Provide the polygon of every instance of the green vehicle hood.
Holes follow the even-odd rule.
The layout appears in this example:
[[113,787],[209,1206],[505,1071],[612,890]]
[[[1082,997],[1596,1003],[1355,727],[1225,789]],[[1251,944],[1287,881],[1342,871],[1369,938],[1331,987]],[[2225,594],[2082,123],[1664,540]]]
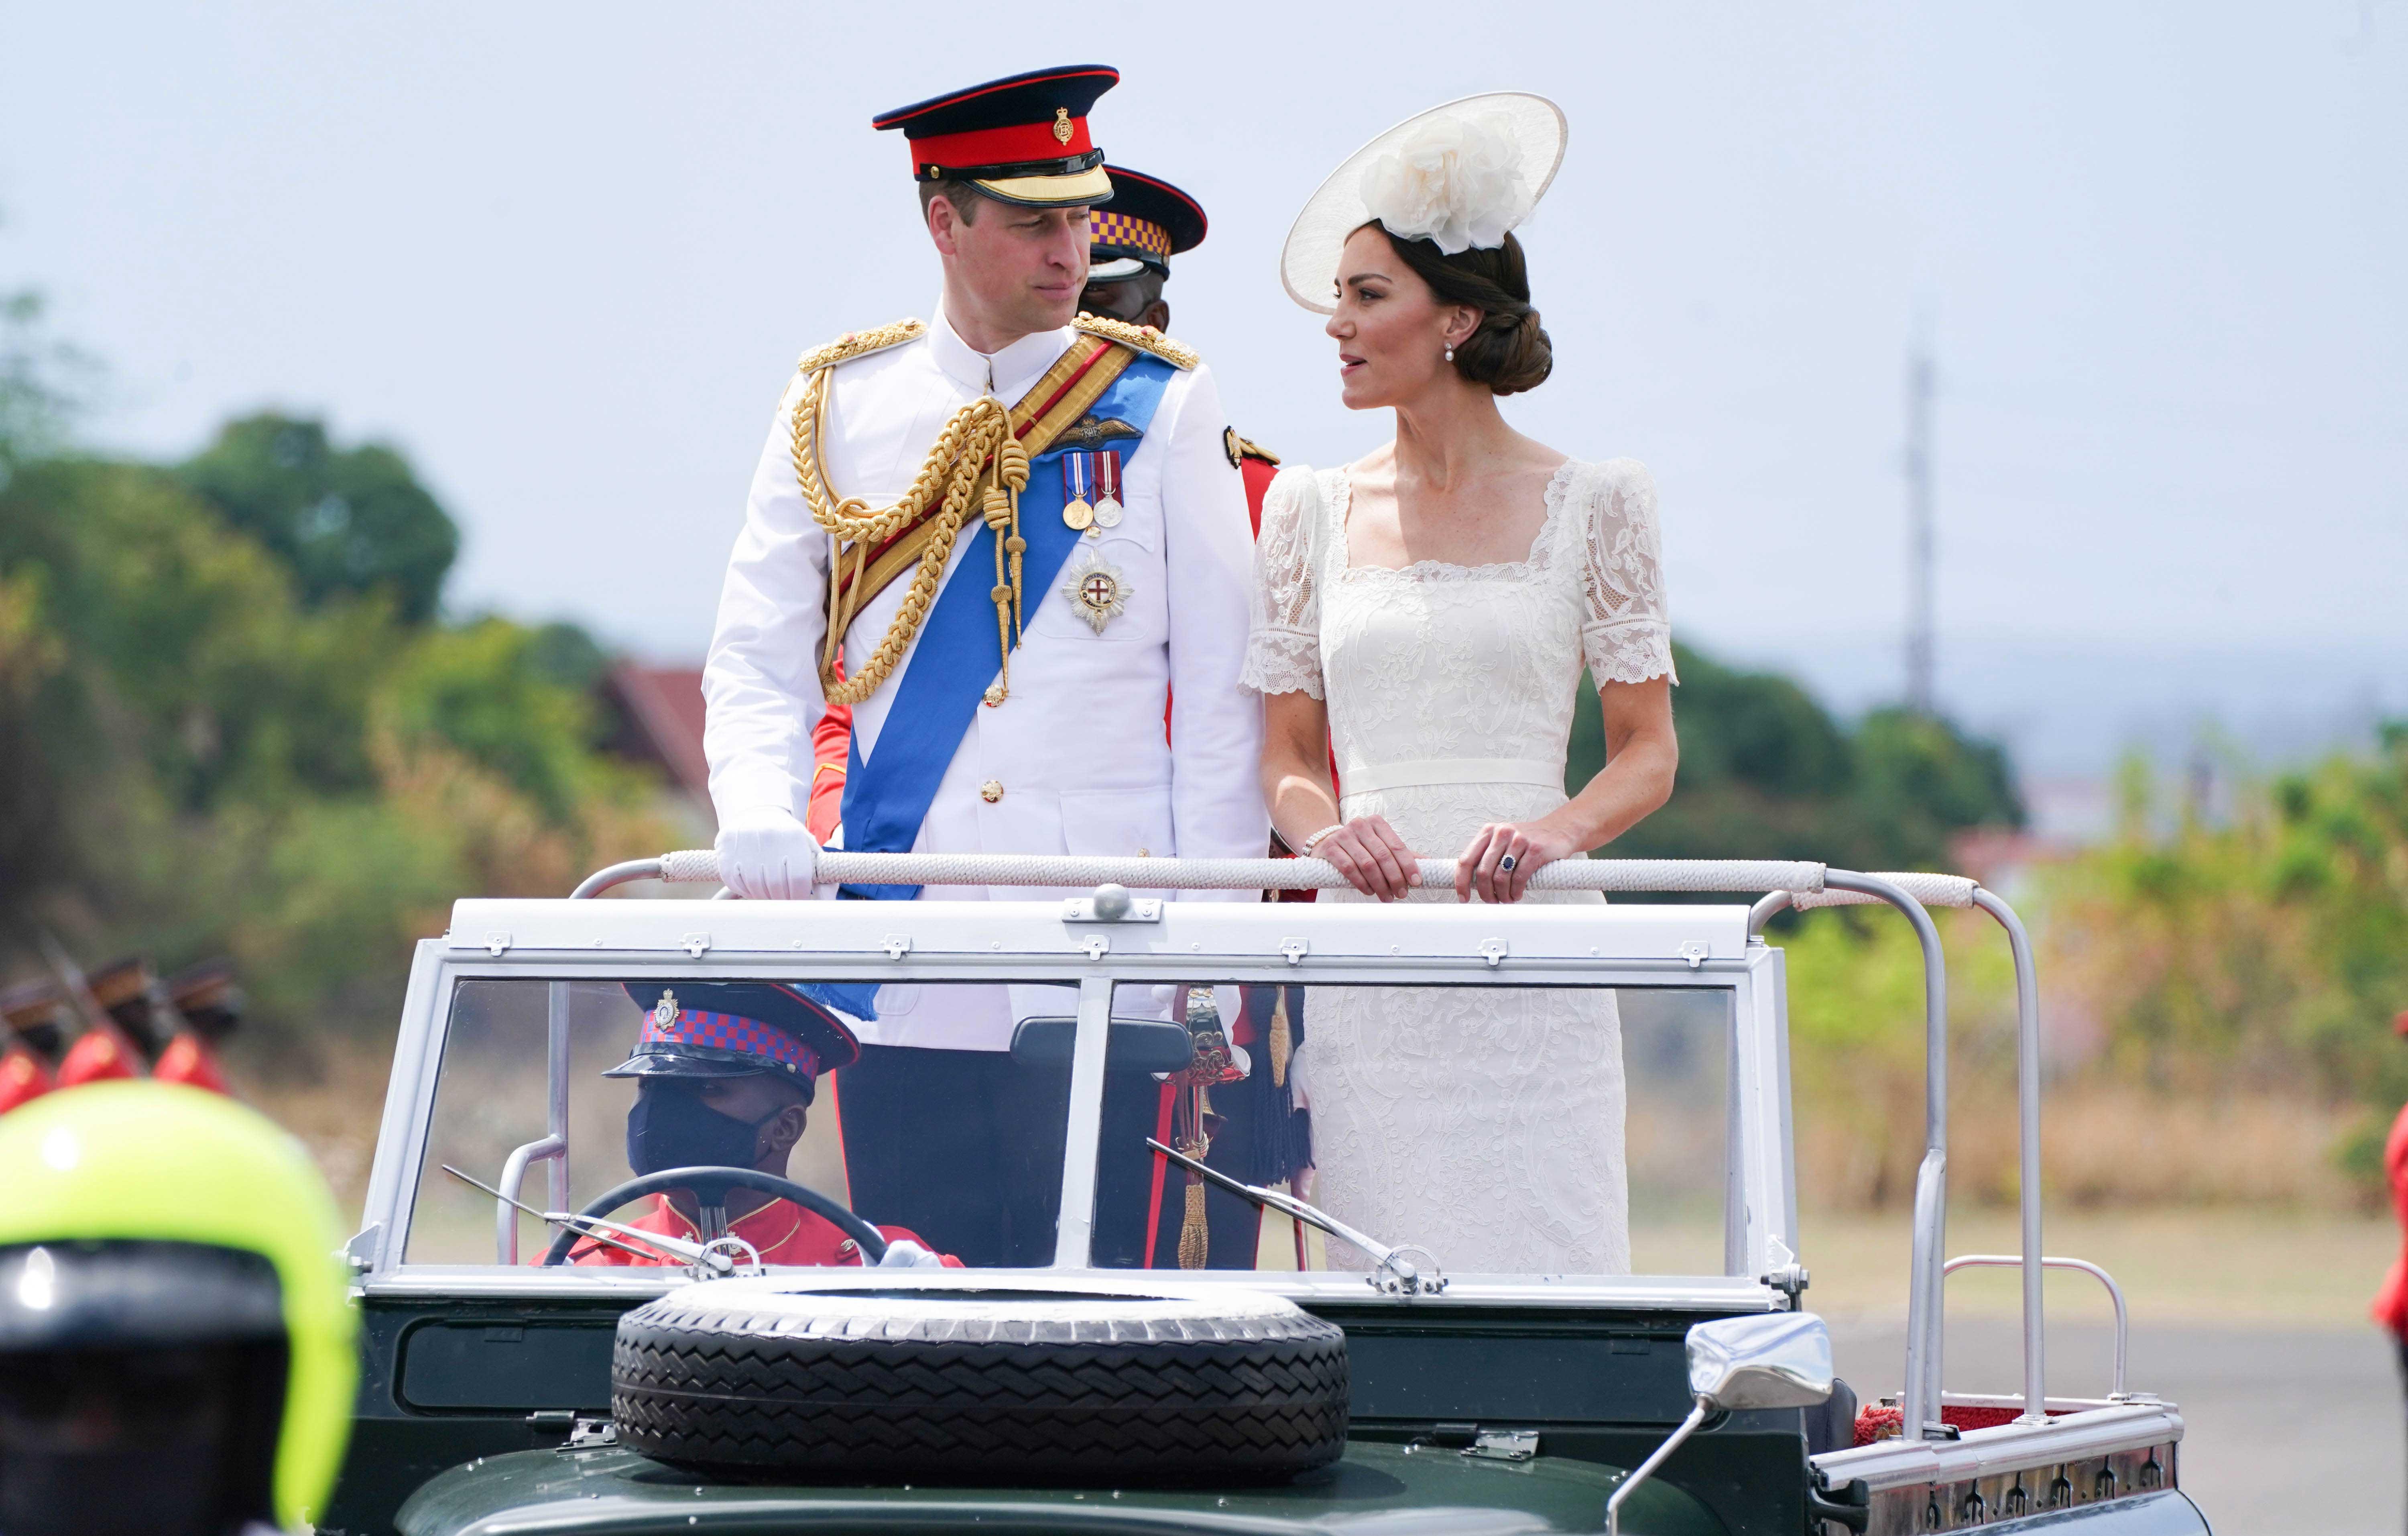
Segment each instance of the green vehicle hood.
[[[1283,1486],[1214,1490],[1010,1489],[747,1486],[707,1482],[620,1448],[524,1452],[483,1458],[437,1476],[407,1501],[396,1521],[404,1536],[661,1536],[688,1532],[874,1532],[1090,1533],[1094,1536],[1155,1536],[1199,1531],[1220,1536],[1291,1536],[1340,1532],[1354,1536],[1478,1536],[1601,1530],[1606,1499],[1626,1473],[1619,1469],[1545,1456],[1520,1464],[1468,1458],[1451,1450],[1354,1441],[1339,1463]],[[1697,1500],[1669,1484],[1652,1482],[1633,1494],[1622,1528],[1635,1536],[1719,1536],[1724,1529]]]

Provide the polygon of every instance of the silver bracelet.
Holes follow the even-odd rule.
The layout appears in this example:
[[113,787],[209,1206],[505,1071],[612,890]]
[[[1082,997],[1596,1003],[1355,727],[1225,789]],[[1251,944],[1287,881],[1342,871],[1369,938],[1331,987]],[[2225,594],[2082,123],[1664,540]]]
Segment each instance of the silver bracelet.
[[1308,856],[1318,844],[1332,833],[1341,830],[1345,824],[1339,823],[1329,825],[1307,837],[1297,847],[1296,851],[1298,856]]

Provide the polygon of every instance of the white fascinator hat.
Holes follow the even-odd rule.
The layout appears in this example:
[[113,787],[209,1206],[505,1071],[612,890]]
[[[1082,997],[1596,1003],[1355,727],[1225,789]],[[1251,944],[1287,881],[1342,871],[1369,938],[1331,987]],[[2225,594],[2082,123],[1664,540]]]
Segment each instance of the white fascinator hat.
[[1326,314],[1335,311],[1332,291],[1342,244],[1354,230],[1375,220],[1398,238],[1428,238],[1445,254],[1501,246],[1507,234],[1529,216],[1561,165],[1568,130],[1563,111],[1549,98],[1527,93],[1493,93],[1460,99],[1419,113],[1373,138],[1342,163],[1310,198],[1289,232],[1282,256],[1282,280],[1289,295],[1303,308]]

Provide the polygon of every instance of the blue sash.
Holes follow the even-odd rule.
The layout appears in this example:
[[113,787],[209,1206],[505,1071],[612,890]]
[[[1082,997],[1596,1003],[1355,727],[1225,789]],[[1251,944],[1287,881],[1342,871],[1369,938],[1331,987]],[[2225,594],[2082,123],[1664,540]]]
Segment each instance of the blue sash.
[[[932,606],[891,701],[878,749],[865,760],[858,731],[853,736],[840,814],[848,852],[908,852],[912,847],[935,794],[999,670],[993,584],[995,532],[982,523]],[[1065,446],[1032,459],[1029,481],[1020,495],[1025,611],[1031,620],[1082,535],[1063,523]],[[1140,435],[1113,444],[1132,456],[1176,368],[1160,358],[1145,353],[1131,362],[1089,409],[1090,415],[1125,422]],[[844,885],[840,897],[871,899],[913,899],[919,885]]]

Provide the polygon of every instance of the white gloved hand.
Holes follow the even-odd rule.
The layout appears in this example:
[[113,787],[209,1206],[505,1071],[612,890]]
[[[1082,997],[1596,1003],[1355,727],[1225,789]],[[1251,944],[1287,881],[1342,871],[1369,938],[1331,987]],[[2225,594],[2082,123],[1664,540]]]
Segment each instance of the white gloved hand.
[[722,883],[742,898],[756,899],[811,899],[818,845],[805,825],[786,808],[768,807],[734,813],[722,826],[714,842]]
[[907,1239],[894,1239],[889,1241],[885,1253],[878,1267],[886,1268],[945,1268],[942,1256],[918,1243]]

